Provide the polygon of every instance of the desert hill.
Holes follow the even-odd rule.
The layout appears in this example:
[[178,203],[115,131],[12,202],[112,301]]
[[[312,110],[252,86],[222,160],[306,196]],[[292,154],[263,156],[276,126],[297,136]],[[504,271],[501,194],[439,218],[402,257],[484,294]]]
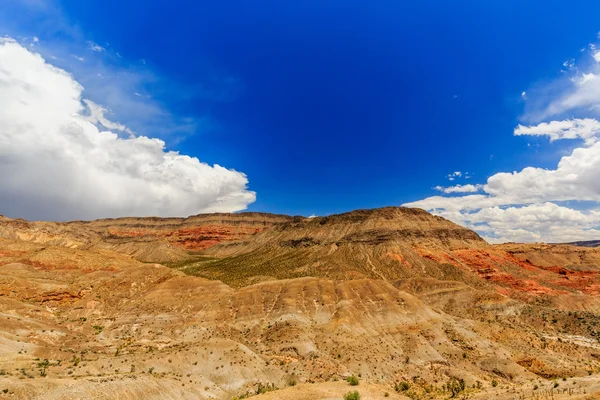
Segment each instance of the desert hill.
[[440,264],[421,255],[428,252],[448,252],[461,249],[481,249],[489,247],[476,233],[418,209],[390,208],[356,211],[327,217],[297,218],[286,223],[278,224],[249,240],[221,244],[208,249],[202,254],[214,258],[193,264],[184,264],[186,273],[218,279],[235,286],[240,286],[260,280],[292,278],[304,276],[318,276],[331,279],[349,279],[366,278],[392,280],[418,275],[441,277],[449,275]]
[[568,243],[567,244],[576,246],[589,247],[600,247],[600,240],[592,240],[588,241],[580,241]]
[[15,239],[37,243],[75,248],[101,248],[131,255],[140,261],[151,262],[178,262],[189,258],[190,253],[210,247],[221,242],[242,239],[262,231],[277,223],[288,221],[293,217],[263,213],[217,214],[195,215],[187,218],[121,218],[90,221],[74,221],[61,223],[49,222],[30,222],[19,219],[11,219],[0,216],[0,238]]
[[[265,399],[340,398],[348,391],[358,390],[364,398],[432,399],[453,397],[514,399],[555,398],[591,398],[600,388],[599,249],[562,245],[489,245],[473,232],[422,210],[390,207],[315,218],[293,217],[256,213],[202,215],[188,218],[129,218],[61,223],[0,219],[0,398],[68,399],[79,398],[226,399],[261,394]],[[361,383],[351,387],[344,379],[354,374]]]

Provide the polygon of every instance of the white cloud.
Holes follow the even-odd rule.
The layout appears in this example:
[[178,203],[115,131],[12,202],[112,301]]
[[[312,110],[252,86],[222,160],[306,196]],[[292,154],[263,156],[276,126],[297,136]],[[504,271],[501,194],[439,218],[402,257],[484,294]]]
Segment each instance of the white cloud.
[[436,186],[435,189],[442,192],[447,194],[456,193],[474,193],[479,191],[482,189],[483,185],[477,185],[467,184],[465,185],[457,185],[448,187]]
[[518,172],[506,173],[498,173],[488,178],[487,182],[482,188],[486,195],[473,195],[461,197],[449,198],[434,196],[416,203],[424,204],[429,209],[434,208],[469,209],[505,205],[536,203],[548,201],[600,201],[600,142],[589,147],[577,148],[569,155],[562,158],[555,169],[547,169],[531,167],[527,167]]
[[469,172],[466,172],[456,171],[447,175],[446,178],[450,181],[454,181],[458,179],[471,179],[472,176],[471,176]]
[[561,121],[544,122],[534,126],[526,126],[520,125],[514,130],[514,134],[518,136],[522,135],[539,136],[547,136],[553,141],[564,139],[584,139],[587,145],[591,145],[597,141],[600,134],[600,122],[595,119],[585,118],[587,119],[573,119]]
[[87,99],[83,99],[83,103],[86,105],[86,109],[89,115],[85,119],[93,124],[100,125],[105,128],[111,130],[116,130],[127,133],[133,136],[133,132],[123,124],[116,123],[109,120],[104,116],[111,111],[97,104],[92,101]]
[[564,67],[568,69],[573,69],[575,65],[575,60],[573,59],[569,59],[562,63],[563,67]]
[[[135,59],[108,44],[108,38],[95,33],[94,40],[83,31],[81,25],[71,19],[56,0],[21,0],[8,2],[5,13],[0,12],[0,25],[6,34],[17,39],[24,47],[35,43],[35,50],[57,67],[67,70],[85,89],[82,96],[112,111],[109,118],[127,125],[131,130],[164,140],[170,147],[175,146],[194,135],[203,134],[227,122],[213,120],[213,105],[217,102],[228,102],[240,96],[244,89],[244,82],[222,66],[216,66],[210,63],[202,63],[194,82],[182,82],[172,79],[153,68],[151,60],[145,65]],[[179,104],[198,104],[184,115]],[[28,38],[38,37],[40,42],[34,42]],[[32,25],[30,21],[42,21]],[[144,95],[136,97],[135,92]]]
[[462,176],[462,172],[460,171],[456,171],[447,175],[447,179],[451,181],[455,181],[454,180],[461,177]]
[[[418,201],[405,204],[405,206],[422,208],[474,229],[491,241],[521,240],[526,241],[548,241],[552,242],[580,240],[600,237],[600,156],[600,141],[586,147],[577,148],[569,155],[562,157],[555,169],[527,167],[518,172],[496,174],[488,178],[487,183],[481,187],[483,194],[472,194],[461,196],[434,196]],[[596,210],[585,212],[562,206],[558,209],[555,202],[587,201],[596,206]],[[531,217],[537,221],[549,218],[547,222],[534,224],[530,223]],[[442,188],[445,193],[461,193],[450,188]]]
[[101,53],[101,52],[105,52],[106,50],[105,48],[93,42],[89,41],[88,44],[90,50]]
[[461,214],[462,223],[483,231],[484,236],[488,235],[488,239],[493,242],[567,242],[577,240],[591,240],[600,238],[600,213],[587,213],[548,202],[516,207],[494,207],[484,208],[476,212]]
[[554,83],[559,88],[557,93],[546,94],[539,97],[545,100],[546,97],[550,97],[550,101],[544,107],[541,111],[531,110],[527,113],[529,117],[533,117],[537,119],[543,119],[575,111],[582,112],[591,112],[596,115],[600,114],[600,51],[596,51],[596,46],[592,44],[590,46],[591,52],[586,54],[590,54],[594,62],[593,62],[584,69],[572,69],[571,74],[562,81]]
[[484,185],[462,185],[434,188],[445,194],[454,196],[433,196],[404,205],[420,207],[476,230],[487,239],[493,242],[514,241],[533,241],[560,242],[600,238],[600,121],[594,117],[600,113],[600,53],[594,44],[589,44],[590,51],[584,53],[582,62],[578,62],[579,68],[575,68],[575,60],[568,60],[562,65],[568,69],[563,76],[555,81],[534,87],[520,95],[525,101],[526,112],[523,118],[531,124],[520,124],[513,130],[516,136],[546,137],[552,142],[568,139],[578,139],[584,141],[581,145],[562,157],[554,168],[525,167],[519,171],[498,173],[489,177]]
[[[88,218],[129,215],[189,215],[202,212],[233,211],[244,209],[255,200],[255,193],[247,190],[247,178],[243,173],[224,168],[218,165],[210,166],[192,157],[166,150],[163,140],[142,136],[133,136],[125,126],[112,122],[105,117],[106,109],[82,97],[83,87],[66,72],[47,63],[43,58],[10,39],[3,39],[0,43],[0,85],[2,92],[0,99],[0,174],[3,178],[0,196],[0,210],[9,215],[40,219],[59,219]],[[110,129],[129,133],[129,137],[120,137]]]

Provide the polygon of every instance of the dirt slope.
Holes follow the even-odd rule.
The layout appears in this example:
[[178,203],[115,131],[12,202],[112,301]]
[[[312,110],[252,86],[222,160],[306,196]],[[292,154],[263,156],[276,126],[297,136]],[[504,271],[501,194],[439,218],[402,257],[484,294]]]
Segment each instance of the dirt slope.
[[[452,397],[452,387],[468,398],[591,398],[600,388],[600,316],[597,290],[598,264],[593,249],[536,245],[490,246],[475,233],[418,209],[384,208],[311,219],[260,214],[212,215],[178,219],[126,219],[56,224],[0,219],[0,398],[70,399],[75,398],[226,399],[265,392],[263,398],[340,399],[347,391],[358,390],[364,399],[395,398],[431,399]],[[183,261],[171,267],[143,262],[150,258],[173,259],[172,251],[180,251]],[[206,226],[216,235],[220,244],[207,245]],[[361,381],[355,388],[344,381],[353,374]]]
[[262,231],[277,223],[288,221],[293,217],[262,213],[240,213],[238,214],[209,214],[193,216],[186,218],[122,218],[91,221],[75,221],[63,223],[47,222],[30,222],[18,219],[15,220],[0,216],[0,238],[15,239],[44,244],[76,248],[95,248],[108,249],[130,255],[141,261],[148,262],[173,263],[189,259],[191,254],[223,242],[244,239]]

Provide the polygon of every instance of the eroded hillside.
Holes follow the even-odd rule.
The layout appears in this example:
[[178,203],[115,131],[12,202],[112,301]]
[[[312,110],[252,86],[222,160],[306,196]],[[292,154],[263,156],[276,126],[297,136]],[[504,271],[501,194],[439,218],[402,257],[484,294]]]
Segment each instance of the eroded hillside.
[[293,217],[263,213],[217,214],[194,215],[187,218],[128,218],[104,219],[92,221],[74,221],[62,223],[48,222],[31,222],[20,219],[11,219],[0,216],[0,237],[56,246],[87,249],[107,249],[134,256],[139,261],[173,263],[189,259],[192,254],[220,243],[244,239],[260,232],[275,224],[287,221]]
[[[264,392],[264,398],[339,398],[355,388],[366,398],[447,398],[465,396],[469,398],[587,398],[600,389],[600,321],[596,287],[599,274],[596,249],[539,245],[488,245],[475,233],[418,209],[384,208],[311,219],[260,214],[212,215],[178,219],[124,219],[60,224],[3,219],[0,224],[0,396],[16,398],[207,398],[225,399]],[[164,254],[169,266],[146,262],[150,258],[160,259]],[[344,381],[353,374],[361,383],[354,387]],[[170,258],[170,251],[177,251],[178,259]]]

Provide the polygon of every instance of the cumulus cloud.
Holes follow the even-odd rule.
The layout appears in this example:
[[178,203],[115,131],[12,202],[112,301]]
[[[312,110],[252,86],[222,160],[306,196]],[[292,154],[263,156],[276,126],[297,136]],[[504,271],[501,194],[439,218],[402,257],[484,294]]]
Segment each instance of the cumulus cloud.
[[435,189],[442,192],[447,194],[456,193],[472,193],[480,191],[482,189],[483,185],[477,185],[467,184],[465,185],[457,185],[448,187],[436,186]]
[[597,141],[600,134],[600,122],[595,119],[587,118],[585,119],[574,119],[559,121],[543,122],[534,126],[526,126],[520,125],[513,131],[516,136],[526,135],[535,136],[547,136],[553,141],[564,139],[584,139],[587,145],[591,145]]
[[584,111],[591,112],[597,115],[600,111],[600,51],[596,51],[596,45],[590,44],[590,53],[585,53],[591,56],[591,64],[587,68],[575,69],[573,74],[566,77],[563,82],[558,82],[560,89],[557,93],[553,93],[549,102],[541,112],[534,112],[535,117],[542,119],[570,112],[576,111],[580,112]]
[[[600,171],[600,143],[597,139],[600,131],[600,123],[594,119],[576,119],[561,121],[553,121],[533,126],[518,126],[515,130],[516,135],[546,136],[552,141],[567,139],[584,139],[584,146],[576,148],[569,154],[562,157],[554,169],[527,167],[519,171],[497,173],[488,178],[486,183],[481,185],[459,185],[448,187],[435,187],[439,191],[450,194],[483,192],[479,194],[468,194],[461,196],[434,196],[404,205],[422,208],[474,229],[492,242],[519,241],[529,242],[533,241],[560,242],[600,238]],[[560,203],[589,201],[593,210],[583,211],[560,205]]]
[[461,177],[462,176],[462,172],[460,171],[456,171],[447,175],[447,179],[451,181],[455,181],[454,180]]
[[471,176],[469,172],[456,171],[447,175],[446,178],[450,181],[454,181],[460,179],[471,179],[472,176]]
[[522,206],[500,207],[499,206],[484,208],[472,213],[461,214],[462,223],[479,230],[493,242],[567,242],[575,240],[592,240],[600,237],[600,214],[593,212],[586,213],[549,202]]
[[[551,142],[566,140],[581,140],[578,146],[562,157],[554,168],[525,167],[518,171],[497,173],[489,177],[485,183],[477,185],[438,186],[434,188],[446,195],[436,195],[404,205],[423,208],[458,223],[474,229],[491,242],[517,241],[522,242],[566,242],[570,241],[600,239],[600,121],[594,117],[600,112],[600,53],[592,43],[576,69],[574,60],[569,60],[562,65],[567,68],[565,75],[541,87],[534,87],[532,91],[522,92],[522,98],[527,99],[524,119],[533,124],[519,124],[514,130],[514,135],[547,138]],[[564,118],[575,114],[578,118]]]
[[[493,242],[518,240],[553,242],[579,240],[600,237],[598,211],[579,211],[564,207],[557,208],[556,203],[571,201],[589,201],[598,206],[600,202],[600,141],[588,147],[575,148],[571,154],[562,158],[555,169],[548,169],[529,167],[510,173],[499,173],[489,177],[486,184],[479,186],[484,193],[450,197],[434,196],[404,205],[423,208],[474,229]],[[545,220],[546,216],[550,222],[543,224],[530,224],[530,218]],[[444,193],[462,193],[446,187]],[[569,217],[572,221],[567,224]]]
[[0,41],[0,172],[3,178],[0,190],[0,211],[8,215],[39,219],[83,219],[129,215],[143,216],[148,215],[173,216],[209,212],[230,212],[244,209],[255,200],[255,193],[247,189],[248,180],[245,174],[216,165],[211,166],[195,158],[166,150],[162,140],[141,135],[136,136],[124,126],[111,121],[106,117],[108,110],[82,97],[83,87],[68,73],[47,63],[40,55],[32,52],[13,40],[6,38]]

